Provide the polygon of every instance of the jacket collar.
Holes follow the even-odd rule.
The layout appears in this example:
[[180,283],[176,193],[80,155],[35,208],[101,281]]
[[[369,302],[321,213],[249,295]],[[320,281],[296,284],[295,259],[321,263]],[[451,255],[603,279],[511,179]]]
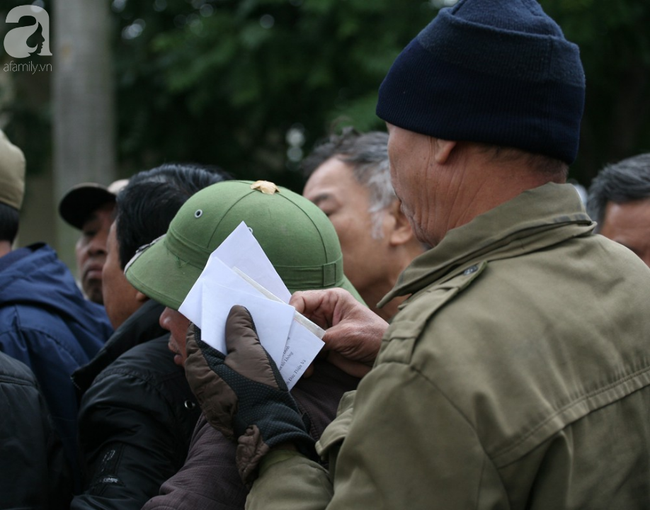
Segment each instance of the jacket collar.
[[79,397],[80,398],[91,385],[96,377],[107,367],[121,355],[137,345],[160,337],[168,333],[159,324],[159,318],[165,307],[155,301],[150,299],[131,315],[112,335],[93,359],[85,365],[77,369],[71,376]]
[[574,237],[590,233],[596,225],[586,213],[579,196],[572,185],[550,183],[524,192],[513,199],[475,218],[470,222],[449,232],[438,245],[415,259],[401,274],[396,285],[380,302],[381,306],[397,296],[412,294],[433,283],[454,277],[470,266],[479,262],[511,257],[538,250]]

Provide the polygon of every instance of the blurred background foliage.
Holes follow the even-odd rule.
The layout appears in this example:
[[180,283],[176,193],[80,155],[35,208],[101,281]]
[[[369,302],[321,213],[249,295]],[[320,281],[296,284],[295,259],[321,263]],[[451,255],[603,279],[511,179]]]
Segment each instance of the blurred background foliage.
[[[302,157],[335,126],[354,125],[358,130],[385,129],[374,113],[377,89],[396,55],[435,15],[440,7],[453,4],[455,0],[113,0],[110,4],[114,50],[119,174],[123,177],[169,160],[217,164],[241,178],[266,178],[300,191],[303,179],[296,170]],[[570,175],[586,186],[604,164],[650,149],[650,2],[646,0],[619,0],[613,3],[594,0],[541,0],[542,7],[561,24],[567,38],[579,44],[587,76],[587,100],[579,157]],[[29,77],[17,77],[11,94],[0,94],[0,112],[9,136],[31,154],[29,171],[34,172],[47,163],[51,145],[49,131],[51,122],[45,73],[35,85]],[[1,0],[1,14],[23,1]],[[38,5],[49,8],[53,0],[39,0]],[[37,95],[29,88],[42,87]]]
[[431,3],[416,2],[408,6],[393,0],[235,0],[177,2],[169,0],[138,2],[118,0],[113,3],[116,25],[116,62],[118,85],[120,160],[129,171],[151,166],[164,159],[217,163],[241,178],[264,178],[299,187],[299,176],[292,170],[318,138],[325,136],[333,122],[355,125],[359,130],[384,129],[374,114],[377,87],[393,60],[418,29],[437,12]]
[[543,0],[541,3],[547,12],[557,20],[568,38],[580,46],[587,82],[587,89],[585,113],[583,117],[579,158],[572,172],[575,178],[587,185],[603,165],[643,152],[650,152],[650,3],[646,0],[620,0],[612,3],[594,0]]

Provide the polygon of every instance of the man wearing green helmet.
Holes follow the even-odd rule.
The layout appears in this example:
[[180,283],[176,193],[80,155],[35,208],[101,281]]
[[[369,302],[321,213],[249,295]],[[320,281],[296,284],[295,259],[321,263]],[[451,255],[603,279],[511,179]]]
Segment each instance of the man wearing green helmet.
[[[161,316],[161,325],[171,331],[170,348],[176,355],[175,361],[182,365],[186,359],[186,333],[190,321],[177,310],[203,270],[210,255],[242,221],[247,225],[287,287],[291,291],[337,288],[346,289],[362,301],[344,274],[340,245],[332,224],[320,209],[302,196],[268,182],[228,181],[201,190],[186,202],[172,221],[166,235],[140,250],[125,268],[126,277],[135,288],[167,307]],[[243,508],[247,490],[238,475],[234,461],[234,445],[202,418],[198,422],[185,466],[162,486],[161,494],[148,502],[145,508],[171,507],[178,508],[229,504]],[[337,405],[343,393],[356,387],[357,379],[322,358],[314,363],[313,375],[298,382],[292,392],[298,403],[303,420],[309,424],[310,441],[314,441],[335,416]]]

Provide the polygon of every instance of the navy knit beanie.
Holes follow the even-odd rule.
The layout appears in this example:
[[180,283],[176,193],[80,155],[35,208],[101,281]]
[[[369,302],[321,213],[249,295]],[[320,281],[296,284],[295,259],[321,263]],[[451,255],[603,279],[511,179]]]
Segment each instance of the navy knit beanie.
[[446,140],[477,142],[522,149],[528,152],[546,155],[571,164],[575,159],[578,149],[580,126],[584,105],[585,81],[578,47],[565,39],[560,27],[545,13],[535,0],[461,0],[456,6],[440,10],[437,16],[398,56],[380,87],[376,114],[382,119],[404,129]]

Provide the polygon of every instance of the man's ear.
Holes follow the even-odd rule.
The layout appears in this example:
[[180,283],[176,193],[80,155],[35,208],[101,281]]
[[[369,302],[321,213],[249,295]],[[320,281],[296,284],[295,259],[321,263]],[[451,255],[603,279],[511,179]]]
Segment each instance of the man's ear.
[[435,153],[434,157],[437,164],[445,164],[449,159],[452,152],[457,145],[457,141],[450,141],[437,138],[435,140]]
[[393,246],[403,245],[409,242],[414,236],[410,223],[404,214],[401,209],[401,203],[397,198],[386,210],[386,214],[390,215],[391,219],[391,229],[389,233],[389,243]]
[[145,295],[142,293],[138,291],[136,294],[136,301],[140,302],[138,303],[143,303],[147,301],[149,298]]

